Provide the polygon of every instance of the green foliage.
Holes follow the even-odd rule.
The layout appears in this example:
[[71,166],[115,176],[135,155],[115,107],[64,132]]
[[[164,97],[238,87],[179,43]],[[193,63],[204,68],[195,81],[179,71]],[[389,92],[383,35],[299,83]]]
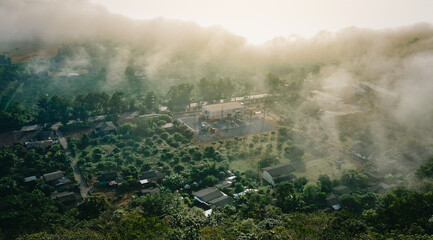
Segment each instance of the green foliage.
[[289,141],[287,140],[292,140],[293,136],[292,130],[290,128],[284,127],[280,127],[278,130],[278,141],[280,142]]
[[122,92],[116,91],[118,92],[113,93],[109,101],[109,108],[110,113],[121,113],[124,111],[125,103],[124,93]]
[[429,234],[433,234],[433,225],[431,220],[433,209],[433,194],[430,192],[424,194],[415,192],[406,192],[399,196],[394,192],[387,194],[381,203],[380,207],[375,210],[377,214],[375,220],[379,226],[382,226],[381,230],[386,230],[382,228],[384,227],[388,229],[398,229],[403,232],[407,231],[415,221],[421,228],[426,230]]
[[362,211],[362,207],[361,203],[360,196],[356,194],[346,194],[342,196],[341,195],[340,203],[343,208],[355,213],[359,213]]
[[2,126],[2,128],[0,132],[10,130],[17,130],[21,128],[25,123],[31,119],[31,115],[29,110],[27,109],[21,104],[14,102],[7,107],[7,108],[0,112],[0,126]]
[[293,183],[295,188],[297,192],[302,192],[304,187],[308,182],[307,178],[303,176],[302,177],[296,178]]
[[189,105],[191,101],[190,99],[192,91],[194,86],[191,84],[187,83],[183,83],[178,85],[170,87],[170,89],[167,94],[168,98],[168,103],[167,103],[170,110],[175,111],[183,110]]
[[311,204],[315,204],[320,205],[323,201],[325,197],[325,195],[321,192],[321,188],[319,185],[315,183],[309,182],[304,186],[302,194],[305,202]]
[[283,91],[284,91],[284,82],[277,76],[272,73],[268,73],[265,80],[265,83],[268,89],[271,93],[277,93]]
[[316,102],[310,101],[306,101],[301,107],[301,111],[305,114],[309,116],[314,118],[318,118],[320,115],[321,111],[320,107]]
[[429,178],[433,178],[433,157],[429,158],[416,170],[415,175],[420,179]]
[[150,217],[165,216],[175,214],[179,212],[184,208],[183,203],[180,198],[180,196],[169,193],[160,193],[152,195],[147,195],[139,197],[133,198],[130,203],[130,207],[141,209],[143,217]]
[[48,122],[60,121],[65,124],[69,118],[69,108],[71,104],[68,99],[62,98],[58,96],[53,96],[49,98],[45,96],[41,96],[37,102],[38,112],[37,118],[39,122],[45,123]]
[[235,183],[234,184],[234,189],[236,193],[239,193],[244,191],[244,188],[242,184],[243,183],[237,182]]
[[204,151],[204,157],[207,158],[214,158],[215,155],[215,151],[216,152],[214,147],[212,146],[207,146]]
[[145,97],[145,105],[147,110],[149,111],[153,111],[155,110],[157,106],[156,105],[156,94],[152,91],[151,91],[147,93]]
[[217,81],[213,80],[209,80],[206,78],[201,78],[198,84],[197,83],[198,89],[201,95],[201,99],[204,101],[208,101],[212,102],[212,101],[231,97],[234,91],[234,85],[230,79],[228,78],[219,78]]
[[289,145],[288,147],[284,148],[285,154],[288,158],[294,161],[300,161],[304,155],[304,150],[294,145]]
[[206,186],[213,186],[219,182],[218,178],[212,175],[210,175],[206,176],[203,180],[203,184]]
[[275,194],[277,202],[277,206],[278,206],[282,207],[285,200],[288,197],[294,193],[294,187],[293,183],[285,182],[281,182],[283,183],[278,184],[275,191]]
[[122,216],[119,221],[111,231],[109,239],[123,240],[148,239],[165,239],[169,233],[169,227],[167,223],[155,217],[144,217],[137,211],[131,211]]
[[106,196],[102,194],[95,193],[95,194],[86,197],[84,200],[78,207],[79,214],[82,219],[90,219],[98,217],[98,216],[108,208],[109,204],[108,200]]
[[346,170],[342,175],[340,179],[341,179],[342,184],[346,185],[354,189],[361,189],[366,187],[367,185],[367,176],[366,176],[363,174],[358,173],[356,170]]
[[359,236],[367,231],[368,227],[365,221],[357,217],[346,211],[338,211],[334,216],[329,223],[326,228],[323,232],[322,239],[339,239],[343,240],[348,239],[359,239]]
[[274,165],[278,164],[279,163],[279,159],[276,157],[272,155],[265,155],[260,161],[259,159],[258,165],[259,169],[260,169]]
[[328,175],[325,175],[323,174],[319,176],[318,179],[321,189],[322,192],[328,193],[330,192],[332,188],[332,184],[331,180]]
[[171,176],[166,176],[164,180],[163,181],[163,186],[166,187],[172,191],[175,191],[179,189],[185,185],[184,180],[182,176],[178,175],[169,175]]
[[127,66],[125,70],[125,74],[127,78],[133,78],[135,74],[135,70],[130,66]]
[[27,235],[21,236],[17,239],[20,240],[55,240],[59,239],[70,240],[80,240],[84,239],[93,240],[103,240],[107,239],[107,238],[104,233],[100,233],[90,229],[86,229],[68,230],[64,229],[60,228],[62,229],[57,229],[55,233],[49,234],[45,232],[43,232]]

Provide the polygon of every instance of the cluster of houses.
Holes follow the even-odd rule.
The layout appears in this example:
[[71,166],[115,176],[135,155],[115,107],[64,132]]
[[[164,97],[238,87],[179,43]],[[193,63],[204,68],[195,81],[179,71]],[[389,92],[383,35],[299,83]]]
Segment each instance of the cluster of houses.
[[[337,210],[341,209],[340,201],[340,197],[345,194],[349,194],[352,193],[352,189],[345,185],[339,185],[332,188],[332,193],[326,198],[327,206],[324,210],[324,211],[328,211]],[[367,187],[361,191],[366,192],[371,192],[379,194],[384,194],[391,188],[388,184],[381,182],[379,176],[376,174],[369,172],[363,172],[367,177]]]
[[[59,201],[67,206],[76,206],[81,199],[80,195],[74,192],[69,190],[71,186],[72,182],[69,178],[64,175],[64,172],[60,171],[57,171],[49,173],[43,174],[42,178],[45,182],[47,184],[53,187],[55,191],[50,195],[51,199]],[[31,184],[37,180],[37,176],[31,176],[24,178],[24,184]]]
[[[343,185],[339,185],[332,188],[332,192],[326,199],[327,207],[323,210],[325,211],[340,210],[341,208],[340,201],[340,197],[343,195],[352,193],[352,190],[347,186]],[[389,190],[390,186],[382,182],[377,182],[371,181],[373,180],[369,178],[369,187],[364,191],[368,192],[372,192],[380,194],[384,194]]]
[[[160,183],[166,177],[162,173],[156,170],[152,170],[142,173],[139,177],[138,182],[140,183],[141,189],[138,195],[153,194],[160,192],[160,189],[156,187],[156,183]],[[114,172],[110,172],[104,173],[98,176],[98,180],[95,186],[104,187],[113,187],[121,185],[123,181],[123,177],[117,172],[113,171]]]
[[[293,174],[294,169],[292,165],[285,163],[280,164],[268,167],[262,169],[262,176],[265,181],[271,185],[274,186],[282,182],[288,182],[293,181],[297,178]],[[341,209],[340,201],[340,197],[345,194],[349,194],[353,191],[347,186],[343,185],[339,185],[332,188],[332,192],[326,199],[327,204],[327,208],[325,208],[325,211],[337,210]],[[368,172],[364,172],[367,178],[368,187],[363,192],[372,192],[380,194],[385,194],[389,190],[390,186],[380,181],[380,178],[376,174]]]
[[43,126],[39,125],[33,125],[29,126],[24,126],[21,130],[17,131],[10,132],[2,134],[0,144],[3,145],[24,144],[27,149],[32,149],[41,147],[45,148],[57,143],[57,137],[54,131],[50,130],[43,130]]
[[[233,182],[236,181],[236,176],[230,176],[223,181],[213,187],[209,187],[198,191],[193,192],[194,199],[203,204],[206,209],[212,206],[217,206],[222,207],[232,202],[234,199],[218,189],[219,188],[223,188],[230,187]],[[268,167],[263,169],[263,179],[271,185],[275,186],[279,183],[286,181],[292,181],[296,178],[293,174],[294,169],[292,165],[288,164],[280,164]],[[248,192],[257,191],[254,189],[247,189],[242,192],[234,194],[233,196],[236,197],[243,195]],[[209,214],[213,211],[209,209],[205,211],[205,215]]]
[[[227,195],[219,189],[230,187],[236,180],[236,176],[232,175],[213,187],[209,187],[192,193],[194,197],[206,210],[204,215],[210,215],[212,211],[211,206],[222,207],[234,201],[233,197]],[[55,191],[51,195],[51,199],[59,201],[68,206],[76,206],[81,199],[76,193],[68,190],[72,182],[69,178],[65,177],[63,171],[57,171],[45,174],[41,177],[46,183],[54,187]],[[282,182],[289,182],[297,179],[293,173],[295,170],[291,164],[284,163],[268,167],[262,169],[262,178],[270,185],[275,186]],[[160,188],[156,187],[165,177],[162,173],[156,170],[151,170],[141,174],[138,181],[140,184],[141,188],[137,195],[155,194],[160,192]],[[333,187],[331,194],[326,199],[327,206],[323,211],[341,210],[340,199],[342,195],[351,193],[352,191],[348,186],[342,185]],[[107,186],[109,187],[121,185],[123,181],[123,177],[116,172],[107,172],[98,176],[97,186]],[[381,183],[376,175],[367,172],[369,187],[365,190],[369,192],[374,192],[382,194],[386,192],[389,188],[388,184]],[[36,180],[37,176],[31,176],[24,179],[24,183],[30,183]],[[257,191],[253,189],[247,189],[240,193],[234,194],[234,198],[251,191]],[[190,186],[185,185],[185,189],[189,189]]]

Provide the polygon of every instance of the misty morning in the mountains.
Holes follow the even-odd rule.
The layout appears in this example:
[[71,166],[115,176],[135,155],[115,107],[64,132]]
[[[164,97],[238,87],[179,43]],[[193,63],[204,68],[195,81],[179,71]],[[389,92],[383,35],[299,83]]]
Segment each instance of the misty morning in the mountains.
[[144,239],[195,240],[219,239],[236,240],[359,240],[433,240],[433,1],[427,0],[230,0],[0,0],[0,240],[139,240]]

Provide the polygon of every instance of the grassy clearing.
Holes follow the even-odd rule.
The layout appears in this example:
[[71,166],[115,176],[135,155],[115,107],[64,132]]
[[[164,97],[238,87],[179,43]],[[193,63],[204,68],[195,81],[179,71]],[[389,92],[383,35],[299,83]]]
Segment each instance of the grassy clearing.
[[[224,143],[216,143],[214,147],[221,147],[219,151],[228,155],[236,155],[230,163],[230,169],[241,172],[249,171],[258,172],[258,162],[262,159],[264,155],[269,154],[278,157],[280,163],[292,163],[295,169],[294,174],[298,177],[304,176],[311,181],[316,181],[321,174],[326,174],[333,178],[338,178],[345,169],[359,169],[359,164],[352,159],[348,151],[348,146],[340,141],[338,133],[334,125],[333,119],[327,119],[325,120],[313,118],[300,113],[290,114],[292,122],[290,126],[294,133],[294,137],[291,143],[284,142],[282,148],[278,149],[277,133],[271,133],[252,135],[237,140],[233,139],[224,141]],[[292,144],[306,151],[301,161],[292,161],[285,155],[284,148]],[[276,126],[283,117],[270,113],[267,118],[271,117],[276,121],[272,121]],[[233,146],[226,149],[227,145]],[[273,145],[270,149],[268,145]]]

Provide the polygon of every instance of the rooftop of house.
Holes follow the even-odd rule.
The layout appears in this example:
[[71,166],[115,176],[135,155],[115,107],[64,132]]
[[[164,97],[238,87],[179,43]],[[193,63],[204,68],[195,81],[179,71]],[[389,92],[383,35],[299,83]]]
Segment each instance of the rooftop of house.
[[203,106],[203,109],[205,109],[209,111],[219,111],[226,110],[241,109],[245,107],[239,102],[228,102],[226,103],[215,104],[207,105]]
[[220,187],[222,188],[229,187],[233,184],[232,183],[231,181],[224,180],[226,181],[223,181],[215,185],[215,187]]
[[23,126],[20,130],[21,132],[28,131],[33,131],[40,130],[44,127],[41,125],[26,125],[28,126]]
[[30,176],[25,178],[24,177],[24,182],[27,182],[25,183],[33,181],[37,179],[36,176]]
[[262,169],[263,171],[267,171],[273,178],[276,178],[281,176],[286,175],[294,171],[295,170],[292,165],[287,163],[282,163],[284,164],[280,164],[276,165],[267,167]]
[[209,201],[210,204],[217,206],[223,206],[227,204],[232,202],[233,200],[232,198],[226,195],[222,195],[224,196],[221,196],[215,199]]
[[117,129],[115,125],[110,121],[106,121],[108,122],[103,122],[99,123],[95,126],[95,130],[98,131],[113,131]]
[[361,82],[360,84],[369,88],[373,90],[389,97],[396,98],[398,97],[398,94],[390,91],[381,87],[380,87],[373,83],[369,82]]
[[48,147],[54,144],[54,141],[52,140],[41,140],[43,141],[26,142],[25,141],[25,146],[29,149],[41,147]]
[[332,205],[332,208],[337,211],[338,210],[342,209],[341,208],[341,205],[339,204],[335,204],[337,205]]
[[286,181],[291,181],[296,179],[296,176],[294,174],[290,173],[285,173],[287,174],[284,174],[274,177],[273,178],[274,183],[280,183]]
[[163,127],[161,128],[165,129],[173,127],[175,125],[172,123],[167,123],[161,126]]
[[327,204],[330,206],[331,206],[335,205],[339,203],[338,199],[334,194],[330,194],[326,199]]
[[225,195],[222,192],[215,188],[208,188],[195,192],[192,194],[199,198],[205,202],[209,202],[210,201],[218,198]]
[[315,90],[310,92],[314,94],[322,97],[335,102],[340,102],[344,100],[341,98],[336,97],[327,93],[319,91],[320,90]]
[[41,131],[39,128],[38,130],[26,131],[15,131],[10,133],[8,137],[10,138],[10,144],[19,143],[31,142],[47,140],[51,140],[55,138],[56,136],[54,131]]
[[64,175],[62,171],[57,171],[55,172],[47,173],[43,175],[44,180],[47,182],[53,181],[64,177]]
[[59,200],[61,202],[68,202],[75,201],[77,200],[76,196],[74,192],[61,192],[59,193],[55,193],[51,195],[51,199],[55,200]]
[[58,187],[69,184],[72,182],[69,178],[65,177],[64,177],[57,179],[53,181],[53,185],[56,187]]
[[146,172],[142,174],[141,174],[140,178],[141,180],[148,179],[152,181],[153,180],[159,180],[164,178],[164,175],[160,172],[156,170],[153,170]]

